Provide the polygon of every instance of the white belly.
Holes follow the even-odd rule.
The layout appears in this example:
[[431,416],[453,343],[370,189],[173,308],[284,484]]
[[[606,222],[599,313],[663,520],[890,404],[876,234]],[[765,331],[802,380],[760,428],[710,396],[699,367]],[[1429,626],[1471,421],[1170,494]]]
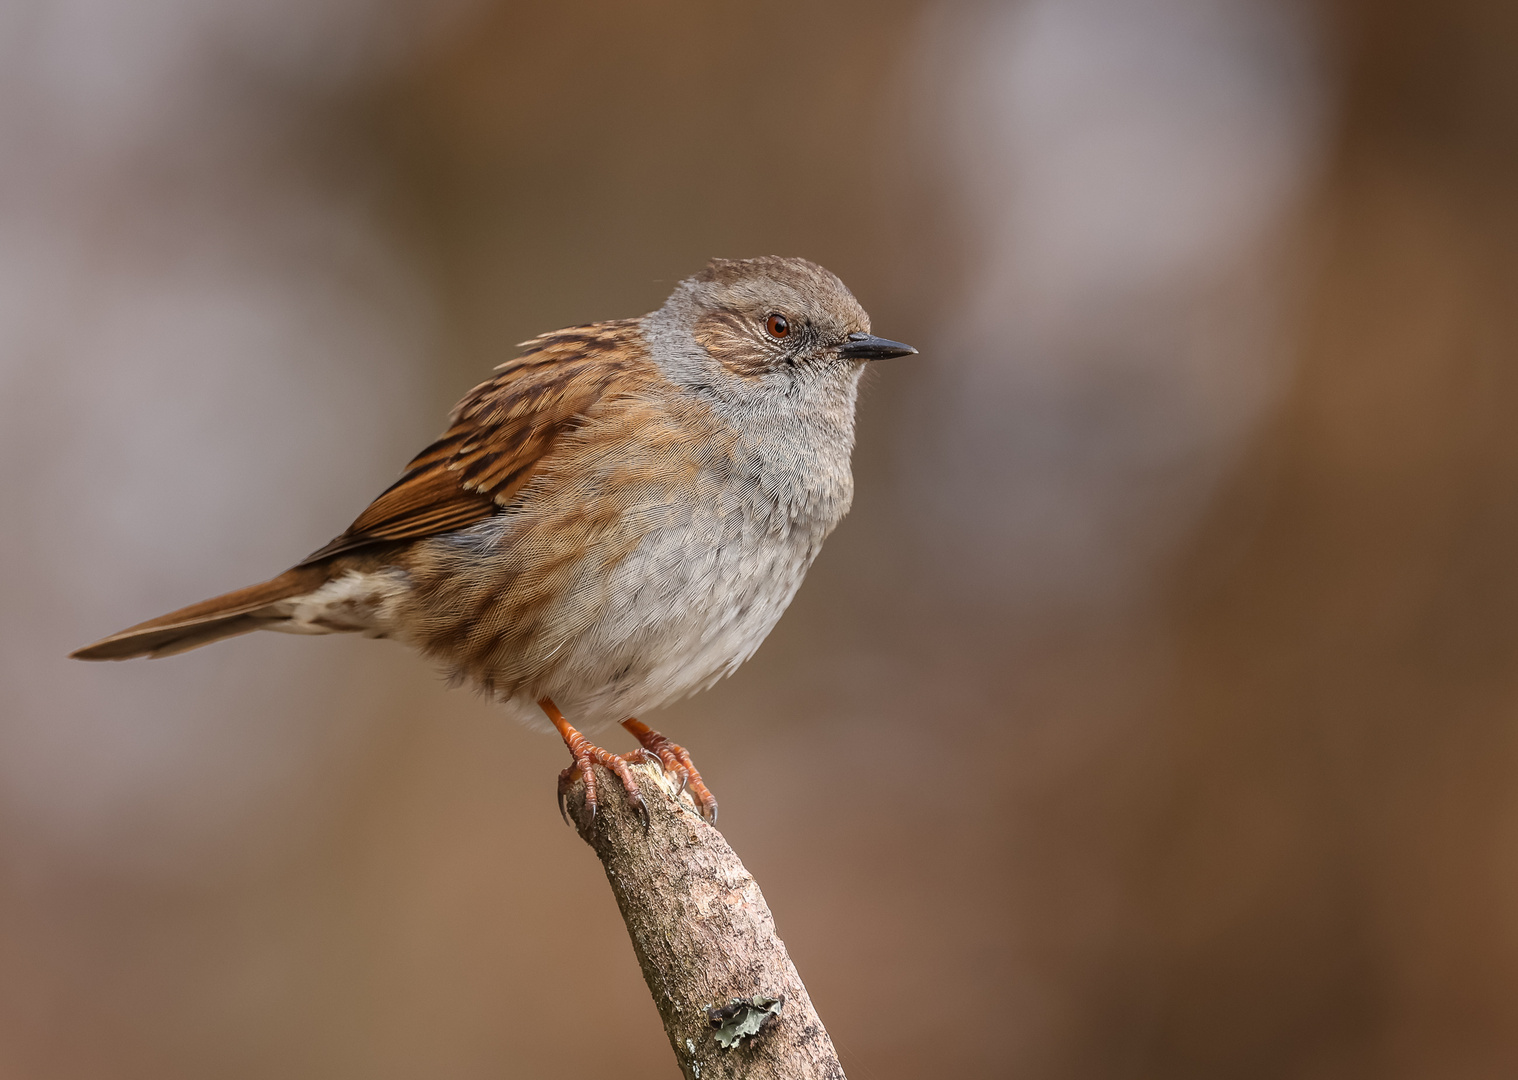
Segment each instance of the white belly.
[[611,575],[600,617],[564,647],[564,655],[542,682],[507,702],[520,718],[536,725],[542,722],[536,698],[552,697],[576,725],[594,729],[663,705],[706,688],[732,672],[757,650],[793,598],[833,522],[785,523],[777,530],[773,514],[766,521],[749,514],[720,514],[714,509],[693,511],[686,520],[651,532]]

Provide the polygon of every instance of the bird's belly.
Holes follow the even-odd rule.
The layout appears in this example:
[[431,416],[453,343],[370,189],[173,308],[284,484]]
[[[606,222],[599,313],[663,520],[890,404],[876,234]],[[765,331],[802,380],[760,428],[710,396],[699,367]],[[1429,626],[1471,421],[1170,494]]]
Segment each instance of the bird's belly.
[[760,465],[739,462],[714,481],[702,473],[695,488],[646,489],[637,500],[612,505],[569,485],[547,490],[530,509],[507,513],[420,546],[405,568],[410,584],[396,634],[447,666],[456,677],[483,689],[524,722],[543,723],[536,701],[550,696],[578,727],[592,729],[665,704],[710,685],[738,667],[761,644],[793,597],[828,533],[847,510],[851,490],[846,469],[791,470],[808,478],[837,474],[832,483],[781,483]]
[[826,532],[806,527],[769,534],[749,521],[745,528],[713,534],[710,523],[697,519],[683,526],[661,529],[649,534],[610,576],[601,616],[565,648],[563,657],[532,692],[546,692],[579,722],[596,726],[652,709],[708,687],[737,668],[759,647],[793,598]]

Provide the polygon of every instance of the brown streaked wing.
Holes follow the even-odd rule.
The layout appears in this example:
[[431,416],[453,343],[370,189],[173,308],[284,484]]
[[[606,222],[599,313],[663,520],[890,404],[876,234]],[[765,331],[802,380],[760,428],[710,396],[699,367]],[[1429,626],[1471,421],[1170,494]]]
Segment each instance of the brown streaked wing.
[[523,343],[524,353],[498,367],[499,374],[471,390],[452,411],[450,429],[409,463],[403,476],[372,503],[344,533],[297,565],[303,566],[362,547],[450,532],[486,519],[513,501],[560,436],[575,427],[582,415],[634,369],[648,362],[637,320],[619,320],[560,330]]

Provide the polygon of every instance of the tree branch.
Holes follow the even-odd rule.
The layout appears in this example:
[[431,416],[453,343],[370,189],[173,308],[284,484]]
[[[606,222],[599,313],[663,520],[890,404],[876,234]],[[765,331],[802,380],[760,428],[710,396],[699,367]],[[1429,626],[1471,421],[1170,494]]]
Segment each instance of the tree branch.
[[584,786],[577,783],[567,799],[572,819],[603,864],[644,975],[681,1069],[688,1080],[782,1080],[843,1080],[844,1074],[831,1042],[780,939],[759,887],[720,833],[699,817],[688,794],[678,800],[661,767],[635,764],[634,770],[651,818],[646,828],[613,776],[597,772],[598,814],[588,828],[580,823]]

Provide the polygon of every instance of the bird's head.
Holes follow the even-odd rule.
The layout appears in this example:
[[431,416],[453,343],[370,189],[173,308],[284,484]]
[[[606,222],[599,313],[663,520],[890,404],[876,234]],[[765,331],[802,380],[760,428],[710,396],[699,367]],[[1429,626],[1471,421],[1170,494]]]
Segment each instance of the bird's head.
[[791,393],[814,383],[855,383],[864,362],[914,354],[912,346],[871,335],[869,316],[844,284],[825,268],[802,258],[770,256],[741,260],[714,259],[702,272],[680,283],[664,306],[645,320],[645,329],[671,376],[688,386],[698,385],[725,397]]

